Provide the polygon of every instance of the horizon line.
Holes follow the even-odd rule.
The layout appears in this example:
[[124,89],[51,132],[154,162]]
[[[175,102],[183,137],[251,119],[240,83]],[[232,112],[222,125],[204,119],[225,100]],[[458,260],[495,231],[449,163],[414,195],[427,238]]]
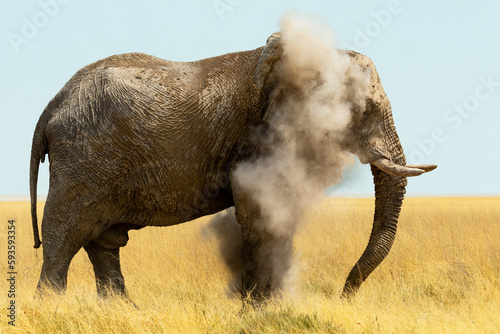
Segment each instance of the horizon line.
[[[490,193],[474,193],[466,194],[460,193],[456,194],[450,193],[442,193],[438,194],[428,193],[427,194],[421,193],[407,195],[406,193],[405,198],[435,197],[500,197],[500,194]],[[324,198],[370,198],[374,197],[374,193],[360,193],[328,194],[324,193]],[[0,202],[9,202],[26,201],[30,201],[30,195],[0,195]],[[47,195],[43,194],[39,194],[37,197],[37,201],[46,201]]]

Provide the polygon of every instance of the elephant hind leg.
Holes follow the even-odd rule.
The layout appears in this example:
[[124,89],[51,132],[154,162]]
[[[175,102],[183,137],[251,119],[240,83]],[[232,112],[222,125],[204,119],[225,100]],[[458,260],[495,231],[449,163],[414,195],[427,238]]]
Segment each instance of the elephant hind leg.
[[[43,263],[40,276],[37,287],[37,292],[40,293],[43,289],[48,288],[60,292],[65,292],[67,285],[67,276],[70,263],[74,256],[82,247],[85,241],[79,238],[78,233],[74,233],[74,228],[64,231],[46,228],[43,234]],[[51,224],[44,222],[46,227]]]
[[120,226],[114,226],[104,232],[86,245],[84,247],[92,264],[94,269],[97,291],[100,296],[106,297],[110,292],[125,295],[125,284],[121,269],[119,253],[119,248],[125,246],[129,240],[127,230]]
[[81,247],[82,246],[72,246],[63,247],[57,254],[53,254],[50,250],[50,244],[45,237],[44,244],[43,263],[41,272],[37,287],[37,292],[40,294],[43,289],[48,288],[61,293],[66,291],[67,283],[67,274],[71,260]]
[[97,291],[99,296],[103,297],[107,297],[110,292],[125,295],[125,285],[124,278],[121,271],[119,252],[119,248],[107,249],[95,241],[92,241],[84,247],[92,264],[94,269]]
[[46,288],[61,292],[65,292],[67,285],[67,276],[70,263],[74,256],[83,246],[86,242],[84,238],[84,234],[74,220],[66,219],[54,212],[54,205],[48,200],[45,206],[44,216],[42,225],[43,255],[43,263],[37,287],[37,294],[40,294]]

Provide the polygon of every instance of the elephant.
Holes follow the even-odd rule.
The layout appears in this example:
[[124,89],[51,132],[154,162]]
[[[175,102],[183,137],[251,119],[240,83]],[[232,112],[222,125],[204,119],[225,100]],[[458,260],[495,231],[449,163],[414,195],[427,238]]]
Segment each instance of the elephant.
[[[268,299],[277,289],[270,279],[273,268],[268,262],[272,236],[262,227],[267,223],[260,214],[258,206],[234,180],[234,171],[238,164],[266,153],[258,134],[270,131],[266,120],[273,104],[287,89],[286,84],[272,80],[274,71],[281,58],[280,33],[275,33],[268,40],[266,45],[252,50],[227,54],[192,62],[175,62],[140,53],[131,53],[111,56],[84,67],[75,74],[46,106],[37,123],[33,138],[30,163],[30,184],[31,210],[35,247],[40,248],[37,212],[37,182],[40,162],[48,155],[50,163],[50,183],[42,221],[43,261],[37,292],[47,287],[60,291],[66,290],[68,267],[74,255],[83,247],[93,266],[98,294],[103,297],[113,293],[126,295],[125,281],[121,271],[119,250],[128,243],[128,231],[150,226],[172,226],[234,207],[237,221],[241,226],[244,266],[241,285],[241,294],[257,301]],[[344,50],[351,62],[370,72],[370,82],[363,117],[352,119],[349,150],[371,166],[375,187],[375,211],[372,232],[366,249],[349,274],[341,296],[352,296],[368,276],[385,258],[393,243],[408,176],[415,176],[434,169],[437,165],[407,165],[394,125],[390,103],[382,87],[379,76],[372,61],[360,53]]]

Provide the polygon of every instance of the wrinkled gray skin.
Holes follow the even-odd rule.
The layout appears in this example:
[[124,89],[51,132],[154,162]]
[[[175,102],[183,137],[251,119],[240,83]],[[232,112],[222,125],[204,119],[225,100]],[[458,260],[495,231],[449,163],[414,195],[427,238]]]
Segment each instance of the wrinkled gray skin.
[[[68,267],[74,256],[83,246],[94,268],[98,293],[105,296],[109,291],[125,294],[124,280],[120,267],[119,249],[127,244],[129,230],[152,226],[168,226],[182,223],[235,206],[237,220],[242,228],[244,268],[241,293],[258,301],[269,297],[276,289],[271,283],[270,246],[273,237],[266,232],[259,208],[233,181],[233,173],[238,162],[264,154],[265,148],[259,147],[259,135],[266,131],[265,115],[273,101],[273,92],[286,92],[287,87],[267,79],[272,76],[274,66],[280,59],[279,35],[274,34],[265,47],[187,63],[173,62],[138,53],[118,55],[101,60],[78,71],[46,107],[37,124],[32,145],[30,176],[32,215],[36,249],[41,243],[38,234],[36,210],[36,190],[39,164],[48,153],[50,164],[50,186],[42,222],[43,263],[38,290],[47,285],[62,290],[66,288]],[[361,54],[346,51],[354,62],[371,70],[371,90],[363,118],[353,120],[346,145],[365,163],[371,163],[375,186],[376,202],[373,229],[367,248],[348,276],[343,293],[344,297],[352,294],[387,255],[395,237],[397,221],[405,191],[406,176],[418,175],[436,166],[404,167],[406,162],[393,122],[390,105],[372,61]]]

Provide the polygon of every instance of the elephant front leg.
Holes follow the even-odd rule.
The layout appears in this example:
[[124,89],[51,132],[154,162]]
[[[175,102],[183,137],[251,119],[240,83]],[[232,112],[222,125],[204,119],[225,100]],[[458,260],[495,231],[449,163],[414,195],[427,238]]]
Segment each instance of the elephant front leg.
[[258,305],[273,296],[277,295],[283,290],[287,275],[291,266],[292,250],[292,242],[291,238],[280,238],[271,234],[264,230],[257,231],[253,228],[250,233],[243,233],[243,255],[244,271],[242,277],[242,282],[241,291],[244,301]]
[[262,217],[260,209],[256,204],[245,196],[240,196],[235,203],[237,221],[241,224],[242,228],[243,250],[243,267],[241,292],[244,303],[256,306],[261,304],[271,297],[279,294],[282,290],[291,266],[292,258],[292,236],[286,234],[278,233],[269,227],[269,221]]
[[84,247],[92,264],[94,269],[97,291],[99,296],[103,297],[107,297],[110,292],[113,292],[121,295],[125,295],[125,285],[124,278],[121,271],[119,252],[119,248],[109,249],[106,248],[93,241],[88,244]]

